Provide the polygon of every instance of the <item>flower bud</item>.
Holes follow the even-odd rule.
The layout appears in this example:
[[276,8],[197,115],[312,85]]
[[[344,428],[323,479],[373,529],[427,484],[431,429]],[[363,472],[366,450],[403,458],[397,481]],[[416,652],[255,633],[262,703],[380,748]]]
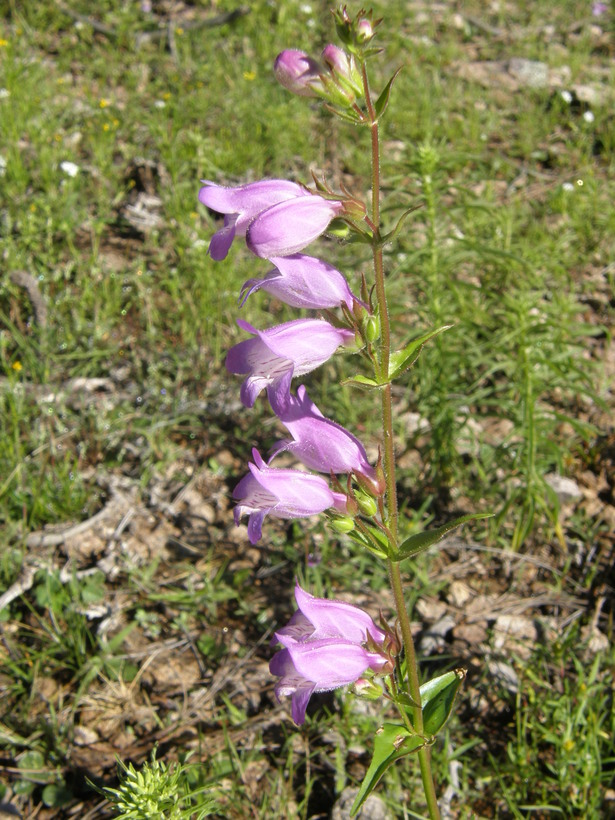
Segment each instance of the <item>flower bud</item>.
[[383,688],[377,684],[372,680],[362,677],[357,680],[353,685],[352,689],[357,696],[372,701],[379,700],[383,695]]
[[365,338],[369,343],[373,343],[379,339],[381,330],[379,317],[376,315],[369,315],[364,322],[363,331]]
[[341,534],[345,534],[351,532],[355,526],[353,518],[349,516],[341,516],[339,517],[335,517],[330,520],[331,527],[337,532]]
[[300,96],[313,97],[319,96],[318,90],[322,90],[323,86],[321,78],[322,67],[317,62],[304,52],[297,50],[288,49],[281,52],[277,57],[274,64],[274,74],[279,83],[288,90]]
[[372,24],[370,20],[365,18],[359,20],[356,27],[357,37],[357,41],[363,44],[368,42],[374,37],[374,32]]
[[330,76],[335,87],[348,102],[352,102],[356,97],[361,98],[363,93],[362,77],[352,56],[333,44],[329,44],[322,50],[322,59],[330,71]]
[[374,498],[359,490],[355,490],[354,497],[356,502],[361,513],[366,516],[371,517],[375,516],[378,510],[377,504]]

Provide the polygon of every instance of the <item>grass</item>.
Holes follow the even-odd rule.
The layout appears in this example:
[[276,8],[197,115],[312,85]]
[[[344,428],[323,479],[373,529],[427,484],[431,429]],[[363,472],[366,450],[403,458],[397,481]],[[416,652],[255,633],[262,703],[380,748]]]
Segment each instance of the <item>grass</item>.
[[[242,282],[263,268],[238,244],[228,264],[213,264],[205,252],[216,220],[196,202],[200,178],[232,183],[271,175],[308,181],[310,169],[365,196],[366,144],[314,104],[291,97],[274,83],[269,69],[277,51],[291,45],[315,52],[333,37],[327,3],[256,3],[239,19],[207,29],[197,24],[235,8],[228,2],[177,6],[172,22],[161,5],[148,15],[138,4],[29,4],[26,8],[0,1],[0,154],[2,162],[0,317],[0,522],[6,535],[0,557],[0,591],[30,579],[0,613],[2,793],[28,816],[66,816],[79,805],[94,818],[110,812],[86,781],[116,789],[114,757],[180,781],[182,809],[203,808],[214,790],[221,816],[282,816],[287,805],[303,818],[327,811],[346,786],[360,782],[380,712],[359,712],[352,698],[324,697],[301,733],[289,727],[275,710],[267,668],[271,628],[287,619],[292,576],[303,573],[318,595],[350,593],[361,603],[387,611],[386,577],[372,559],[320,529],[296,523],[267,531],[267,550],[253,550],[233,528],[229,497],[253,445],[269,448],[275,434],[264,409],[245,413],[223,368],[224,352],[238,339],[236,297]],[[387,258],[397,343],[437,323],[455,325],[428,345],[396,396],[400,496],[409,529],[431,520],[437,525],[465,512],[493,510],[496,517],[472,533],[472,549],[455,542],[409,569],[411,604],[421,598],[449,608],[459,624],[439,643],[429,669],[468,665],[468,689],[434,759],[441,793],[449,786],[455,817],[598,817],[612,814],[612,642],[597,644],[592,624],[612,640],[613,423],[612,372],[615,130],[607,99],[612,82],[612,21],[579,17],[578,4],[543,2],[490,14],[479,3],[424,12],[411,4],[373,4],[386,17],[376,87],[403,63],[383,132],[384,213],[392,226],[401,209],[419,205]],[[494,68],[488,88],[465,78],[459,66],[514,56],[543,61],[567,78],[563,87],[591,86],[605,103],[565,102],[558,87],[505,90]],[[378,427],[368,397],[331,386],[357,364],[348,358],[323,367],[307,384],[316,404],[371,443]],[[472,621],[473,600],[496,608],[525,601],[542,632],[525,655],[495,651],[492,615]],[[395,816],[416,816],[417,772],[400,768],[388,773],[380,793]],[[76,538],[38,543],[28,536],[70,526],[115,503],[110,520]],[[327,243],[327,258],[347,272],[369,269],[361,248]],[[241,314],[258,327],[290,316],[281,305],[253,298]],[[585,495],[573,505],[560,502],[549,480],[554,472],[577,479]],[[513,666],[516,691],[491,677],[484,656]],[[145,207],[150,227],[134,225],[134,207]],[[14,275],[19,270],[31,276],[36,300]],[[457,608],[461,582],[472,595]],[[478,621],[485,634],[464,640]]]

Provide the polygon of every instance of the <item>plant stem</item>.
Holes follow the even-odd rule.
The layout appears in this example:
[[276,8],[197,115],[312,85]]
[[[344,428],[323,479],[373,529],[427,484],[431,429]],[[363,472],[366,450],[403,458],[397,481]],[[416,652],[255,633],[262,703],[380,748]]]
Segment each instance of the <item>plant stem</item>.
[[[388,377],[391,348],[390,321],[386,292],[383,257],[380,233],[380,160],[378,120],[372,103],[365,63],[362,67],[363,84],[371,134],[372,162],[372,208],[371,219],[374,231],[373,254],[375,277],[375,286],[381,326],[381,344],[378,365],[380,381],[384,382]],[[407,690],[412,702],[413,726],[418,734],[423,734],[423,723],[418,666],[408,613],[405,601],[399,563],[388,560],[388,572],[403,640],[407,671]],[[386,480],[386,525],[397,542],[398,516],[392,412],[392,390],[390,381],[382,390],[382,407],[384,450],[384,464]],[[425,796],[431,820],[440,819],[431,767],[430,749],[426,746],[418,751],[419,762]]]

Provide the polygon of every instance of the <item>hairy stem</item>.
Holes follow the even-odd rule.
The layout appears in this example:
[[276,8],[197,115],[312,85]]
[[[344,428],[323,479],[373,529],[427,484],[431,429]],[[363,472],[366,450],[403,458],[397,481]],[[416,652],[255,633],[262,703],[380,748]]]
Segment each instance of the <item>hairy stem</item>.
[[[380,156],[378,119],[372,103],[365,63],[362,67],[363,84],[371,134],[372,162],[372,196],[371,221],[373,225],[373,254],[375,277],[375,286],[381,326],[380,356],[377,364],[379,381],[383,382],[388,379],[391,350],[390,321],[386,292],[382,247],[380,233]],[[388,571],[403,640],[407,671],[407,692],[414,704],[412,708],[413,726],[417,734],[423,734],[423,723],[418,666],[408,612],[404,597],[399,563],[388,560]],[[398,535],[398,515],[392,411],[392,391],[390,381],[382,390],[382,407],[384,450],[384,464],[386,480],[386,525],[396,542]],[[431,820],[440,819],[431,767],[430,750],[427,746],[418,751],[420,768],[425,796]]]

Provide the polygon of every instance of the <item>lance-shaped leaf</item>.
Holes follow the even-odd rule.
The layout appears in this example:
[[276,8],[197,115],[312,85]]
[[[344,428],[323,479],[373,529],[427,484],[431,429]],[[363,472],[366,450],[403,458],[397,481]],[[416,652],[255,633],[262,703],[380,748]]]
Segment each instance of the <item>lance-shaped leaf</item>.
[[458,692],[466,676],[466,669],[458,668],[435,678],[420,686],[421,700],[423,711],[423,727],[424,735],[433,737],[438,734],[449,718]]
[[[376,786],[387,769],[397,760],[413,752],[417,752],[439,732],[450,716],[456,696],[466,676],[466,670],[460,668],[444,674],[427,682],[420,687],[421,701],[423,713],[424,736],[410,733],[403,725],[386,724],[378,730],[375,738],[373,758],[351,810],[351,816],[355,816],[361,806]],[[412,720],[413,714],[409,709],[408,715]]]
[[392,551],[392,549],[385,534],[375,527],[364,524],[365,532],[358,528],[356,528],[347,534],[349,538],[367,549],[374,555],[379,558],[384,559],[388,558]]
[[404,348],[391,354],[389,364],[389,379],[393,380],[403,372],[411,367],[417,359],[425,343],[451,327],[453,325],[446,325],[433,329],[408,343]]
[[479,513],[463,516],[443,526],[415,534],[410,536],[402,542],[396,555],[393,560],[399,562],[408,558],[413,557],[426,550],[434,544],[441,540],[447,533],[464,523],[475,520],[479,520],[492,517],[492,513]]
[[370,390],[383,387],[389,383],[388,380],[384,382],[380,382],[372,378],[359,374],[342,381],[341,384],[346,385],[353,385]]
[[401,66],[394,73],[381,93],[374,105],[377,119],[380,119],[386,110],[389,100],[391,90],[393,83],[401,71]]
[[412,753],[417,751],[425,745],[423,738],[415,734],[411,734],[404,726],[388,723],[378,729],[375,737],[374,752],[370,766],[365,776],[351,810],[351,816],[355,816],[364,802],[377,785],[387,769],[397,760]]

